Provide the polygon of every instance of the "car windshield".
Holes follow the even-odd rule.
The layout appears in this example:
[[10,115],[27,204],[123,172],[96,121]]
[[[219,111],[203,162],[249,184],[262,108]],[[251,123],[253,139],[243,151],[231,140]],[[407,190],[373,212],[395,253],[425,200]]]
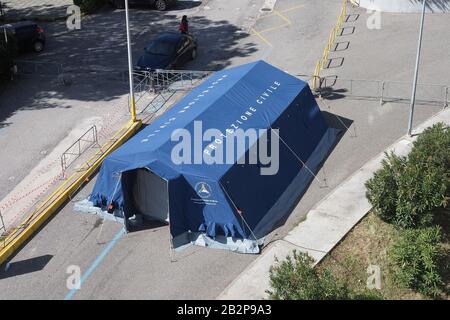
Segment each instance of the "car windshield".
[[159,55],[163,55],[167,56],[172,55],[175,50],[175,44],[171,42],[159,41],[153,41],[146,47],[145,51],[150,54]]

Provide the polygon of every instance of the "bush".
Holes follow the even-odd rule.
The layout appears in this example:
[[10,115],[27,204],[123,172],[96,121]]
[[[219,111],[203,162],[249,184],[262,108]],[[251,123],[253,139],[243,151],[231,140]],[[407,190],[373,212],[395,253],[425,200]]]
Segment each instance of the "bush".
[[79,6],[81,11],[88,14],[93,13],[97,10],[102,6],[104,5],[106,1],[104,0],[74,0],[73,3],[78,6]]
[[441,259],[444,253],[439,243],[442,237],[440,226],[438,226],[428,228],[415,230],[406,230],[401,239],[390,248],[389,255],[393,264],[396,269],[395,278],[400,284],[408,288],[416,290],[426,295],[435,297],[440,294],[444,284],[440,272]]
[[365,185],[367,189],[366,196],[373,207],[374,212],[383,220],[390,223],[396,222],[395,221],[397,206],[397,202],[398,182],[399,178],[403,173],[406,162],[406,158],[397,156],[392,152],[389,154],[386,153],[386,158],[382,160],[382,167],[374,173],[373,177],[367,181]]
[[394,224],[403,228],[409,228],[426,227],[432,225],[433,221],[433,209],[446,205],[446,199],[447,181],[445,172],[442,167],[434,166],[424,167],[409,161],[404,168],[403,174],[399,176],[398,182],[396,214]]
[[386,154],[386,159],[382,161],[382,166],[366,184],[367,191],[366,195],[376,214],[382,219],[387,222],[403,228],[429,227],[433,221],[433,212],[437,207],[446,207],[450,188],[448,176],[450,159],[450,131],[441,123],[427,129],[416,140],[408,157],[399,157],[393,154]]
[[384,297],[380,291],[372,289],[366,289],[358,293],[357,291],[352,293],[351,299],[354,300],[382,300],[385,298]]
[[409,156],[409,161],[417,164],[421,164],[429,166],[438,166],[443,168],[448,172],[450,168],[450,129],[443,123],[438,123],[428,128],[417,138],[413,145],[413,148]]
[[292,257],[288,256],[286,260],[281,263],[271,267],[270,272],[270,285],[273,290],[268,291],[271,299],[282,300],[332,300],[355,299],[381,299],[380,295],[371,291],[355,292],[349,289],[347,284],[336,279],[329,270],[325,270],[320,274],[313,266],[313,258],[304,253],[294,251]]

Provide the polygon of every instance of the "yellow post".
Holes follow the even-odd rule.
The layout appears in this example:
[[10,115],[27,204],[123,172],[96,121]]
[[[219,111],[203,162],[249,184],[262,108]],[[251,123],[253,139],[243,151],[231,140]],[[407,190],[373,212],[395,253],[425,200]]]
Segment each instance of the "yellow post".
[[130,96],[130,105],[131,121],[132,123],[136,122],[136,105],[135,101],[134,96]]
[[334,42],[334,32],[335,30],[334,27],[330,33],[327,46],[328,50],[329,51],[330,51],[332,47],[332,43]]
[[313,77],[313,90],[316,90],[317,88],[317,81],[320,76],[321,62],[321,60],[318,60],[316,64],[316,66]]
[[132,123],[136,122],[136,110],[134,94],[134,86],[133,69],[133,65],[131,45],[131,40],[129,23],[128,0],[125,0],[124,4],[125,4],[126,31],[127,39],[127,46],[129,74],[129,83],[130,89],[129,93],[130,99],[130,105],[131,121]]

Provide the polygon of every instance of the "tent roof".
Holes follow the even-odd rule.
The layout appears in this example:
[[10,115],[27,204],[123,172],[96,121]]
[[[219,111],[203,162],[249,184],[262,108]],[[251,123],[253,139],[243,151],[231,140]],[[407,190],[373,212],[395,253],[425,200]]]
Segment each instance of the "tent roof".
[[[190,242],[190,233],[199,233],[214,238],[218,235],[243,239],[262,238],[291,210],[294,203],[305,190],[313,177],[312,172],[316,172],[336,141],[337,130],[328,127],[310,89],[306,83],[262,61],[252,63],[224,70],[212,75],[153,123],[144,129],[105,159],[90,198],[94,205],[103,208],[111,204],[120,211],[126,219],[140,213],[145,214],[150,213],[140,208],[141,202],[136,196],[143,196],[152,203],[167,200],[169,204],[170,228],[174,243],[178,247]],[[185,150],[191,155],[204,155],[205,148],[210,148],[212,142],[227,148],[234,139],[226,134],[231,129],[280,129],[274,133],[281,138],[281,143],[270,137],[271,154],[275,170],[272,174],[262,174],[263,161],[257,163],[237,162],[242,156],[253,155],[254,149],[249,149],[262,136],[258,135],[225,164],[210,164],[204,159],[198,164],[175,164],[171,156],[179,146],[179,141],[172,141],[172,134],[185,129],[184,134],[191,135],[199,130],[201,142],[190,141]],[[162,193],[150,191],[154,184],[139,178],[141,168],[146,168],[167,182]],[[209,129],[215,129],[220,135],[203,140],[202,135]],[[200,130],[195,126],[200,122],[202,126]],[[272,153],[273,148],[278,148],[278,152]],[[230,155],[225,151],[225,159]]]
[[[178,141],[171,141],[171,136],[174,131],[181,128],[187,129],[190,133],[194,134],[194,121],[201,121],[203,132],[208,129],[213,128],[225,133],[227,128],[233,128],[238,127],[244,130],[251,128],[256,129],[268,129],[306,86],[306,83],[262,61],[257,61],[215,73],[193,90],[169,110],[108,157],[107,161],[130,163],[130,169],[141,167],[146,167],[158,172],[158,168],[150,168],[152,162],[158,162],[166,168],[162,171],[170,171],[180,173],[188,173],[217,178],[223,175],[233,164],[213,165],[175,165],[171,160],[171,152]],[[235,156],[236,162],[250,146],[246,145],[246,150]],[[202,150],[206,148],[211,141],[202,143]],[[249,109],[252,115],[246,116]],[[242,116],[248,119],[242,121]],[[257,111],[253,112],[250,108]]]

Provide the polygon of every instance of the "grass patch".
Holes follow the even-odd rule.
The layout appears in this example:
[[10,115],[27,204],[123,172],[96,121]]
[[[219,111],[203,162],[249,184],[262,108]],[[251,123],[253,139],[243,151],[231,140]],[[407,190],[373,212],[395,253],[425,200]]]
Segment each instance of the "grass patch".
[[[380,267],[381,275],[381,292],[385,299],[430,299],[419,293],[409,289],[403,288],[394,280],[394,271],[388,256],[388,249],[396,242],[400,239],[401,232],[392,225],[381,220],[375,213],[370,213],[359,223],[353,229],[330,253],[318,266],[319,270],[330,269],[337,279],[345,280],[351,289],[356,290],[365,290],[368,276],[367,269],[370,265],[376,265]],[[439,209],[436,213],[436,221],[441,225],[444,238],[443,243],[444,248],[449,249],[449,241],[450,213],[448,209]],[[444,280],[448,287],[450,277],[448,267],[444,275]],[[449,299],[448,294],[440,298]],[[448,266],[448,254],[446,260]]]

